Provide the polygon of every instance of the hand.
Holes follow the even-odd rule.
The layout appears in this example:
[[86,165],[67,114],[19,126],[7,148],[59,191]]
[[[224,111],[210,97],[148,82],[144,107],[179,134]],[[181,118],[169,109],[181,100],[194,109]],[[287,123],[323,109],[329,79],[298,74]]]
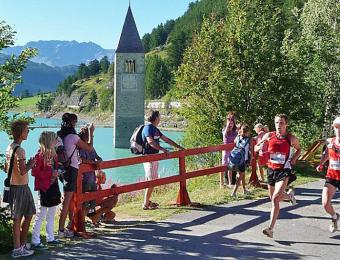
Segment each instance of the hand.
[[323,165],[321,164],[316,167],[317,172],[321,172],[323,169]]
[[90,133],[93,133],[95,128],[94,125],[94,124],[95,123],[91,122],[89,127]]
[[292,166],[296,164],[296,159],[292,160],[291,161],[290,163]]
[[33,157],[29,158],[29,159],[26,164],[26,165],[28,169],[32,169],[35,165],[35,161]]

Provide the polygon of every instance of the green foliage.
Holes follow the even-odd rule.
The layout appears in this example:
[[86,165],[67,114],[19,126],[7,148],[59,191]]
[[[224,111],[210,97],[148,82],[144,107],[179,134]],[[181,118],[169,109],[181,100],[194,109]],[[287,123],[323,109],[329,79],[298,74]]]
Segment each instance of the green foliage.
[[111,110],[111,106],[110,104],[115,101],[113,101],[113,89],[109,88],[103,88],[99,93],[99,106],[102,111],[106,111],[109,110],[114,111],[112,110]]
[[96,92],[93,88],[92,90],[89,97],[89,102],[87,106],[87,111],[92,111],[90,110],[94,108],[98,105],[97,104],[98,97]]
[[95,75],[99,73],[101,69],[101,67],[99,61],[95,59],[96,60],[91,61],[88,66],[89,71],[90,75]]
[[[22,81],[21,76],[22,71],[23,71],[28,60],[36,55],[37,53],[36,49],[27,48],[22,51],[18,57],[12,55],[10,58],[6,59],[4,63],[0,64],[0,131],[8,131],[10,122],[13,118],[17,118],[18,114],[14,117],[10,117],[7,112],[17,106],[18,98],[13,96],[12,94],[16,85]],[[8,47],[14,44],[14,40],[15,32],[4,21],[0,21],[0,50],[4,48]]]
[[43,96],[45,95],[42,95],[40,101],[37,102],[36,106],[39,111],[46,112],[51,110],[53,103],[54,98],[49,95]]
[[0,245],[0,253],[5,253],[9,252],[12,248],[12,224],[9,207],[5,207],[1,207],[0,210],[0,238],[1,236]]
[[107,73],[108,69],[109,69],[110,63],[108,60],[108,58],[109,57],[105,56],[100,60],[100,72],[105,73]]
[[213,17],[205,20],[200,33],[186,52],[184,56],[184,61],[177,72],[176,81],[176,91],[183,104],[181,112],[188,120],[188,127],[185,135],[186,145],[197,146],[221,143],[221,130],[223,126],[225,117],[228,111],[236,111],[240,121],[251,125],[259,121],[273,126],[273,119],[276,113],[286,112],[291,120],[289,125],[293,126],[297,121],[301,127],[313,115],[311,107],[307,106],[305,100],[311,100],[311,91],[300,76],[300,72],[282,49],[282,44],[287,26],[287,18],[283,12],[282,2],[272,1],[255,1],[245,0],[243,1],[229,1],[228,19],[217,19]]
[[171,76],[166,64],[161,58],[156,55],[152,56],[149,56],[146,61],[145,87],[146,97],[148,99],[160,98],[166,94],[170,87],[170,80]]

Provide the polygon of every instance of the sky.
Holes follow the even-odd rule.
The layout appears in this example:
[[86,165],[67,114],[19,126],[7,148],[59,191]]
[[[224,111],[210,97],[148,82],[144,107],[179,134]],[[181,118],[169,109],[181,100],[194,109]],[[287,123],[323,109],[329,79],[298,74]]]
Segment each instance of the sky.
[[[0,21],[3,20],[14,29],[17,33],[15,37],[15,46],[23,45],[30,41],[45,40],[75,40],[79,42],[87,42],[91,41],[98,44],[106,49],[116,49],[124,22],[127,10],[129,4],[129,0],[0,0]],[[194,0],[130,0],[132,10],[140,36],[141,37],[146,33],[150,33],[158,24],[163,23],[170,19],[175,19],[184,14],[190,2],[194,2]]]

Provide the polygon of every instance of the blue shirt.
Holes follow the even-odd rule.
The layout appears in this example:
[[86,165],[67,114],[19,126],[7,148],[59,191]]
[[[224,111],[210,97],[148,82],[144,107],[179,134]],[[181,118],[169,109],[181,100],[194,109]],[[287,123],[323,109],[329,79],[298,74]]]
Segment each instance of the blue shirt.
[[147,143],[147,137],[152,137],[154,141],[159,145],[160,139],[162,136],[162,134],[158,128],[151,124],[148,124],[144,126],[142,133],[142,138],[143,142],[145,145],[145,153],[148,154],[154,154],[159,152],[159,150],[155,149],[152,147]]

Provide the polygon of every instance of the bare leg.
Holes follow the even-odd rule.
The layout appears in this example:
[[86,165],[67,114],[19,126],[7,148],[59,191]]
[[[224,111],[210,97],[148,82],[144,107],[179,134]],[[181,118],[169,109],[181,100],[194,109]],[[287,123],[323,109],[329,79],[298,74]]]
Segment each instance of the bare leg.
[[276,183],[275,184],[274,192],[272,196],[272,206],[270,220],[270,224],[269,226],[272,230],[274,227],[280,211],[280,206],[279,204],[281,200],[285,197],[285,190],[288,182],[288,178],[287,176],[284,180]]
[[64,194],[64,198],[62,206],[62,209],[60,214],[59,223],[59,230],[64,230],[65,223],[67,215],[68,215],[70,204],[71,201],[73,196],[73,192],[65,192]]
[[153,188],[147,188],[145,191],[144,202],[144,206],[150,205],[149,204],[150,200],[152,192],[153,192]]
[[24,216],[24,219],[22,225],[20,236],[20,241],[21,245],[24,245],[27,241],[27,236],[30,224],[32,217],[32,215],[28,216]]
[[220,188],[224,188],[225,183],[224,182],[224,174],[226,173],[222,172],[220,174]]
[[322,197],[322,204],[326,212],[332,216],[334,216],[335,212],[335,211],[331,203],[333,197],[336,191],[336,187],[330,184],[325,184],[327,185],[323,188]]
[[241,178],[241,174],[240,172],[237,176],[237,179],[235,184],[234,187],[232,194],[233,195],[235,195],[239,186],[240,186],[241,179],[242,177]]
[[21,245],[21,225],[22,217],[15,217],[13,221],[13,239],[14,249],[16,249],[20,247]]
[[227,171],[228,181],[228,186],[231,187],[232,185],[232,171]]
[[245,182],[246,184],[245,179],[245,172],[240,172],[239,175],[240,173],[240,178],[242,182],[242,187],[244,192],[246,192]]

